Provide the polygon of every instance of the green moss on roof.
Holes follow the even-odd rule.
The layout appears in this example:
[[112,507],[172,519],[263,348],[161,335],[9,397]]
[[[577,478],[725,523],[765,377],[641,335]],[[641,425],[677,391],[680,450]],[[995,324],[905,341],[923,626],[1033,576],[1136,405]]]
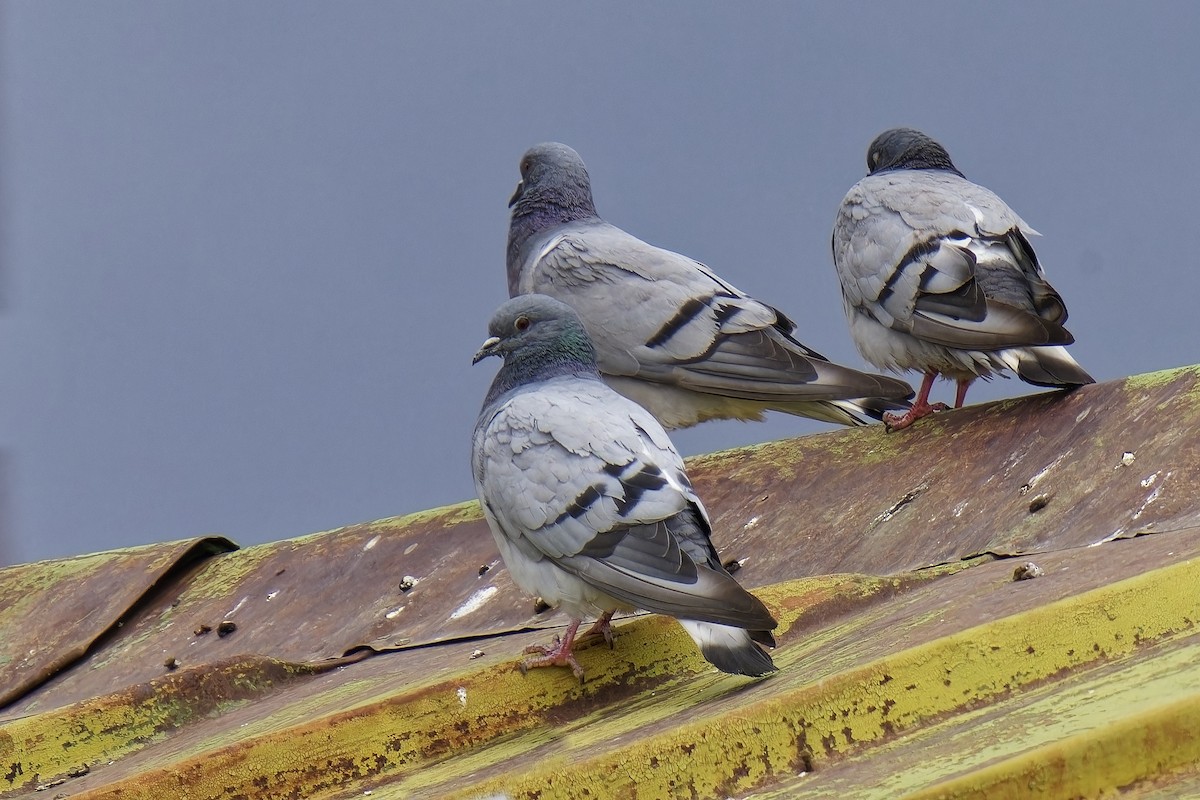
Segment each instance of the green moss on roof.
[[[775,676],[753,681],[715,672],[676,622],[652,615],[620,620],[615,650],[591,645],[579,653],[589,680],[581,687],[566,670],[516,671],[522,647],[548,640],[558,616],[530,614],[529,600],[510,585],[473,501],[253,548],[202,561],[184,558],[187,543],[0,572],[0,590],[105,595],[118,587],[123,599],[69,642],[82,654],[0,715],[0,796],[22,796],[55,780],[77,798],[344,798],[539,797],[836,798],[1070,796],[1163,785],[1191,787],[1196,725],[1195,659],[1200,658],[1200,447],[1194,434],[1198,367],[964,409],[887,436],[877,428],[839,431],[692,459],[693,477],[714,518],[714,537],[726,557],[747,559],[739,578],[758,592],[780,620]],[[75,614],[66,604],[27,601],[17,617],[0,609],[0,640],[16,631],[35,649]],[[194,636],[193,627],[236,611],[239,628],[232,637]],[[985,552],[1018,553],[1046,568],[1041,579],[1013,582],[1015,562]],[[1175,531],[1088,547],[1134,518],[1145,530]],[[1036,475],[1051,503],[1035,513],[1023,491]],[[422,580],[406,594],[396,584],[409,571]],[[1136,465],[1118,468],[1123,450],[1136,451]],[[347,652],[369,655],[356,663],[328,659]],[[187,662],[165,675],[167,652]],[[456,611],[482,596],[469,615]]]
[[400,517],[382,521],[376,524],[385,524],[389,527],[406,528],[425,526],[439,525],[443,527],[467,523],[476,520],[482,519],[482,513],[478,501],[473,500],[413,513]]
[[1143,391],[1161,388],[1174,382],[1186,376],[1190,376],[1194,378],[1200,377],[1200,364],[1182,367],[1166,369],[1158,371],[1130,376],[1124,379],[1123,383],[1126,389],[1134,391]]
[[[500,793],[515,800],[597,800],[632,797],[719,797],[747,792],[764,783],[811,769],[813,762],[838,757],[903,732],[1084,667],[1125,657],[1152,640],[1194,634],[1195,620],[1200,618],[1200,560],[1170,567],[949,636],[843,672],[822,681],[776,692],[773,697],[716,718],[694,708],[696,718],[671,730],[591,759],[570,750],[522,775],[508,775],[454,796],[466,797]],[[803,647],[778,658],[781,668],[793,674],[802,670]],[[781,585],[763,594],[775,600],[780,593],[793,594],[796,587]],[[1190,744],[1172,757],[1183,764],[1194,749]],[[1040,736],[1052,742],[1060,732],[1045,729]]]

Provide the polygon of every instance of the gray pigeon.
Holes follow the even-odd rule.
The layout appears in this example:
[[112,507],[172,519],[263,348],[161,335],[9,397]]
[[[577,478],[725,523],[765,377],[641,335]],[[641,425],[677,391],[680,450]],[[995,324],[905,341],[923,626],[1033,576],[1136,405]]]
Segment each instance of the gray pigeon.
[[596,213],[586,166],[574,150],[560,143],[545,143],[527,150],[519,164],[522,178],[510,202],[512,212],[507,251],[507,276],[510,296],[542,292],[568,304],[578,312],[595,344],[600,371],[609,385],[647,409],[668,429],[685,427],[714,418],[762,420],[764,410],[776,410],[846,425],[863,424],[862,414],[879,419],[885,409],[905,409],[913,388],[901,380],[861,372],[834,364],[793,338],[794,323],[779,311],[747,296],[703,265],[687,257],[649,245],[601,219]]
[[498,355],[505,360],[490,388],[473,434],[472,462],[475,484],[483,512],[515,583],[571,616],[571,624],[556,646],[528,648],[539,655],[524,660],[520,667],[569,666],[581,682],[584,675],[571,650],[583,617],[599,617],[593,629],[611,643],[610,619],[615,611],[641,609],[677,617],[711,664],[726,672],[760,677],[776,670],[771,659],[758,645],[774,646],[771,631],[777,624],[763,604],[735,581],[723,567],[710,540],[710,522],[665,431],[648,412],[604,385],[597,368],[593,346],[576,312],[559,301],[535,293],[506,301],[490,320],[488,337],[472,361]]
[[880,134],[867,149],[868,175],[849,190],[838,212],[832,239],[833,257],[841,285],[852,337],[864,358],[877,367],[895,371],[915,369],[925,373],[917,398],[906,415],[885,415],[889,429],[905,428],[921,417],[948,408],[944,403],[930,404],[927,396],[938,374],[957,381],[955,408],[962,406],[970,382],[1009,370],[1033,385],[1070,388],[1095,382],[1063,348],[1074,339],[1063,326],[1068,314],[1062,299],[1048,282],[1027,237],[1036,233],[992,191],[966,180],[940,144],[919,131],[899,127]]

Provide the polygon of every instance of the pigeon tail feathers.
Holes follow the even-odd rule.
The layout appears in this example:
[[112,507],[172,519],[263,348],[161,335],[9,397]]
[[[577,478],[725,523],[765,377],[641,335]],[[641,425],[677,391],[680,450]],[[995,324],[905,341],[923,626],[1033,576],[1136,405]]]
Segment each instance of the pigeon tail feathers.
[[755,643],[754,633],[743,629],[692,620],[680,619],[680,623],[699,647],[704,658],[723,672],[754,677],[762,677],[778,670],[770,656]]

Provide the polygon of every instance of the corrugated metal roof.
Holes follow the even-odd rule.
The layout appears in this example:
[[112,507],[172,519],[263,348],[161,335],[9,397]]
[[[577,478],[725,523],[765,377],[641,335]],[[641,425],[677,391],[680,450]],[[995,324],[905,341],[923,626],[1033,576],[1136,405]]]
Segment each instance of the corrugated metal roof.
[[[1073,797],[1134,786],[1140,797],[1164,797],[1198,784],[1200,543],[1199,367],[940,414],[906,431],[843,430],[692,459],[690,473],[713,515],[716,544],[781,620],[776,676],[754,682],[714,672],[674,621],[646,615],[620,623],[615,647],[582,650],[588,681],[581,688],[567,671],[539,670],[522,677],[513,667],[521,650],[564,622],[513,587],[473,503],[235,551],[221,538],[186,541],[0,570],[0,796],[140,797],[529,797]],[[1035,561],[1043,576],[1014,582],[1014,569]]]

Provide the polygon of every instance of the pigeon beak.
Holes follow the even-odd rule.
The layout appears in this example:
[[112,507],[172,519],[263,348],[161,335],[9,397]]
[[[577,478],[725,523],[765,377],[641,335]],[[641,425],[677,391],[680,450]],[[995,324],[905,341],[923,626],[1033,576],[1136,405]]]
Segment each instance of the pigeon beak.
[[476,364],[480,361],[487,357],[500,354],[495,351],[496,346],[500,343],[501,338],[493,336],[484,341],[480,348],[475,354],[472,360],[472,365]]
[[518,202],[522,196],[524,191],[524,181],[519,181],[508,203],[509,208],[513,207]]

